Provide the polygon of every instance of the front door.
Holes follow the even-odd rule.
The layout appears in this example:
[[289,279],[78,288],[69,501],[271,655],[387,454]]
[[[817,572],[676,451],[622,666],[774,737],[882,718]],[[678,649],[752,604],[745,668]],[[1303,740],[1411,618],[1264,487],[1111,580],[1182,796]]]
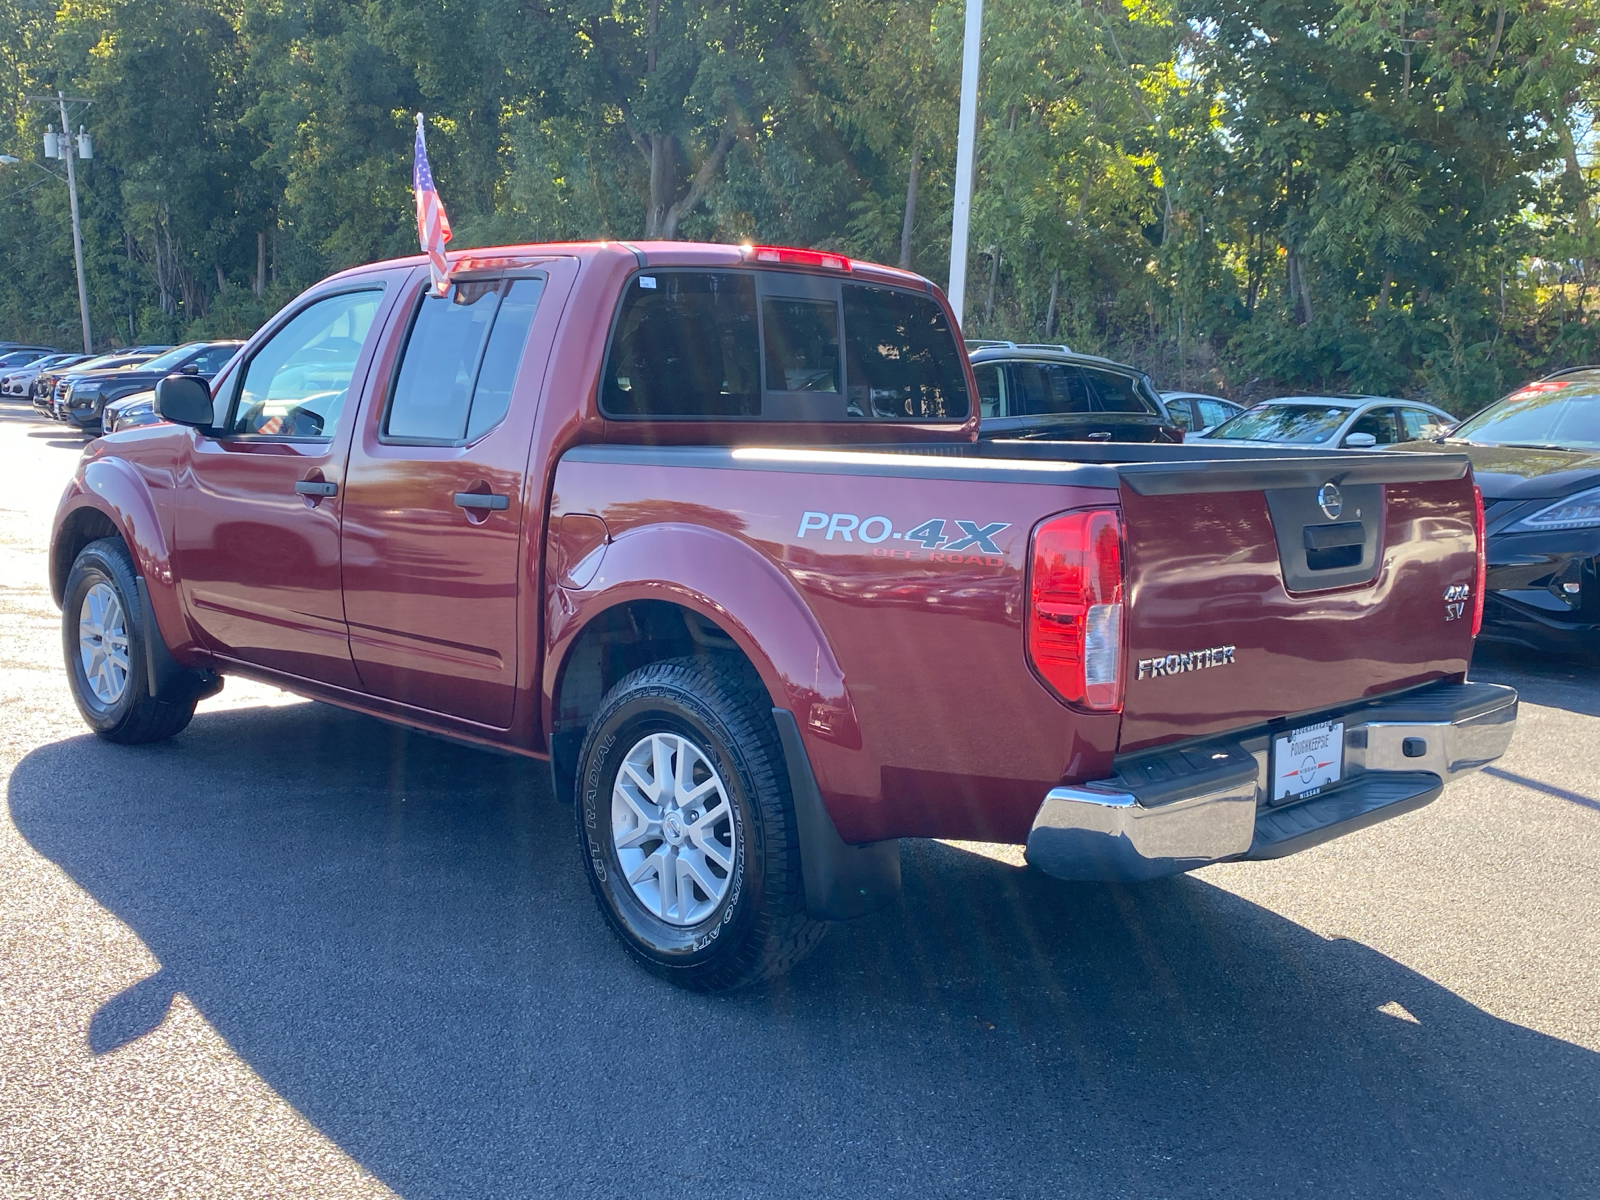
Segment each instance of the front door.
[[267,339],[250,348],[249,357],[231,369],[217,387],[218,426],[195,436],[177,487],[173,558],[190,614],[213,649],[232,658],[337,686],[357,687],[342,609],[339,555],[340,492],[354,406],[346,403],[366,374],[385,297],[383,277],[319,294],[283,317]]
[[397,365],[375,384],[351,452],[344,500],[342,546],[344,595],[354,661],[365,691],[407,705],[501,729],[510,727],[516,688],[519,621],[518,573],[527,521],[536,521],[543,493],[524,489],[543,355],[525,352],[549,281],[545,272],[531,271],[457,281],[446,298],[424,292],[425,274],[414,280],[406,300],[411,309]]

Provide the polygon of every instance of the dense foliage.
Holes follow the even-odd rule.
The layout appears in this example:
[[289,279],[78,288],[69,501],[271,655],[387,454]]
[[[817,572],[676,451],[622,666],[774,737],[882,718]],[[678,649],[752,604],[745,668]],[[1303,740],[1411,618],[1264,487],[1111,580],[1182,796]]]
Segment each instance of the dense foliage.
[[[41,136],[56,110],[23,98],[60,90],[95,101],[75,113],[97,142],[80,176],[92,312],[98,344],[246,332],[306,284],[343,265],[416,250],[409,184],[412,112],[427,113],[435,175],[463,245],[564,238],[675,237],[807,244],[910,265],[942,282],[947,271],[962,13],[960,0],[143,0],[0,0],[0,110],[12,130],[3,148],[24,161],[0,169],[0,333],[73,345],[77,323],[65,186],[42,173]],[[1252,396],[1276,387],[1420,394],[1466,410],[1532,373],[1595,358],[1600,249],[1589,157],[1600,77],[1594,0],[988,0],[967,333],[1068,343],[1142,363],[1165,384],[1205,385]]]

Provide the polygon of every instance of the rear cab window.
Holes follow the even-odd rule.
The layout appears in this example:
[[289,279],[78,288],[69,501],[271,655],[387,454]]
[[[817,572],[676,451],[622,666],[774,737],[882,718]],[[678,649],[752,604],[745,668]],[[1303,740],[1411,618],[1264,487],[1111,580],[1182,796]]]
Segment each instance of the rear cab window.
[[929,295],[857,281],[763,270],[673,269],[644,270],[630,279],[618,309],[600,385],[600,408],[608,418],[790,421],[963,422],[971,409],[963,360],[941,306]]

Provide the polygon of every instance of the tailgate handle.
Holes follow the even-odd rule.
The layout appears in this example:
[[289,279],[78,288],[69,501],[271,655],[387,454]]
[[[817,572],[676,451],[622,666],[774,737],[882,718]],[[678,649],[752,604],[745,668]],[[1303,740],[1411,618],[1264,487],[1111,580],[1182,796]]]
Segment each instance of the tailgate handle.
[[1360,521],[1303,527],[1304,548],[1308,550],[1325,550],[1364,545],[1365,531]]

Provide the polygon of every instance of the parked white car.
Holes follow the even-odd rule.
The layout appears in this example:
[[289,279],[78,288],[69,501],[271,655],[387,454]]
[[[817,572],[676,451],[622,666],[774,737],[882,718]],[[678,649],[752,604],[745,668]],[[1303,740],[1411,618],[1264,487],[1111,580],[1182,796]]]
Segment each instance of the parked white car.
[[6,372],[0,376],[0,396],[25,398],[31,395],[34,382],[42,371],[83,360],[87,356],[80,354],[52,354]]

